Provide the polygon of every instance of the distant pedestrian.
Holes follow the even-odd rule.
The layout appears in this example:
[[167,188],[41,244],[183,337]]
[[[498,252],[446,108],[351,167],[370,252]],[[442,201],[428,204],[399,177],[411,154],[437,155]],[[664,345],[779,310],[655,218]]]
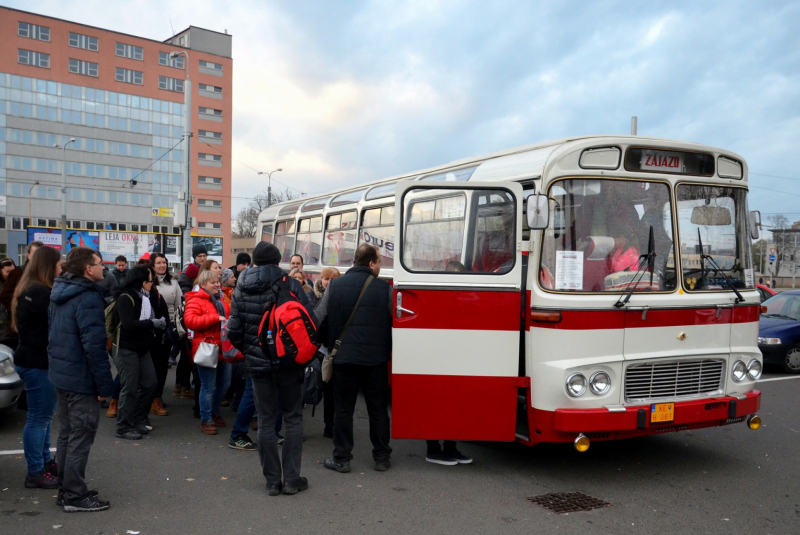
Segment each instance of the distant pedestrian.
[[[241,275],[233,296],[233,304],[228,325],[228,337],[232,344],[244,354],[258,415],[258,449],[263,473],[267,483],[267,491],[270,496],[276,496],[282,493],[291,495],[308,488],[308,479],[300,476],[303,440],[302,390],[304,371],[302,366],[289,365],[284,368],[274,369],[269,359],[265,358],[258,340],[258,330],[273,285],[285,275],[278,265],[281,259],[281,252],[273,244],[261,241],[255,248],[252,255],[254,266],[248,269]],[[279,403],[285,422],[285,439],[281,458],[274,426]],[[248,420],[246,408],[248,394],[247,387],[237,414],[236,428],[241,432],[246,431]],[[310,314],[314,318],[305,294],[296,280],[290,279],[290,288]]]
[[[333,429],[335,406],[335,369],[334,373],[328,381],[323,383],[323,415],[324,425],[323,436],[327,438],[333,438]],[[326,267],[321,271],[320,276],[314,283],[314,293],[317,300],[317,304],[314,309],[318,319],[324,318],[326,313],[319,305],[331,281],[341,276],[340,272],[337,268],[331,267]],[[320,351],[323,355],[327,354],[327,349],[324,345],[320,347]],[[321,333],[323,337],[325,333]]]
[[49,378],[56,388],[58,399],[59,431],[57,450],[59,493],[56,504],[63,505],[65,512],[85,511],[90,512],[108,509],[110,502],[99,499],[95,492],[89,490],[86,484],[85,472],[89,454],[98,427],[100,403],[98,396],[108,397],[112,394],[112,379],[106,344],[106,334],[104,313],[105,303],[102,289],[94,283],[102,279],[102,260],[97,252],[89,248],[76,247],[67,254],[66,273],[55,279],[49,311]]
[[23,447],[28,470],[25,480],[25,488],[58,489],[58,468],[50,453],[52,420],[55,413],[57,398],[56,390],[48,376],[48,312],[52,288],[55,278],[60,275],[61,253],[55,249],[43,247],[26,263],[26,269],[16,288],[12,304],[12,327],[19,333],[19,342],[14,354],[14,362],[18,375],[24,380],[28,407],[26,424],[23,433]]
[[236,260],[236,264],[230,267],[235,277],[238,281],[240,274],[250,266],[252,262],[251,256],[247,253],[242,252],[237,255]]
[[375,471],[386,471],[391,466],[390,423],[388,412],[389,395],[388,368],[392,345],[391,288],[387,282],[377,278],[381,268],[381,257],[376,247],[363,243],[356,251],[352,268],[343,276],[331,282],[317,309],[326,313],[325,319],[319,318],[322,330],[328,328],[327,346],[329,351],[334,347],[338,348],[334,361],[335,389],[335,413],[333,435],[334,446],[333,457],[324,461],[324,467],[340,472],[349,472],[354,444],[353,431],[353,418],[359,391],[363,393],[368,413]]
[[118,255],[115,259],[115,269],[111,271],[112,274],[116,279],[118,287],[121,287],[125,285],[129,271],[127,258],[123,255]]

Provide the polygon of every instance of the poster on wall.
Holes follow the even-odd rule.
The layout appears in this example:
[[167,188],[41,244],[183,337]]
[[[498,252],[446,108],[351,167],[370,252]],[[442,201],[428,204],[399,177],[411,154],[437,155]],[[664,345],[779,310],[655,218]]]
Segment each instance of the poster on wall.
[[100,245],[99,249],[104,263],[114,263],[116,257],[122,255],[126,257],[129,263],[136,263],[141,256],[146,252],[160,252],[160,245],[163,236],[154,234],[133,233],[112,231],[100,231]]
[[222,263],[223,249],[223,240],[221,237],[199,236],[192,236],[193,246],[198,245],[203,245],[206,247],[208,254],[208,259],[213,260],[221,264]]
[[165,249],[164,253],[167,257],[169,264],[180,264],[182,258],[178,254],[178,243],[181,237],[172,235],[165,235],[164,237]]
[[[67,229],[66,234],[66,248],[68,253],[73,247],[88,247],[99,251],[99,232],[86,230],[77,230]],[[28,244],[32,241],[40,241],[46,246],[61,250],[61,229],[32,227],[28,227],[27,231],[28,235]]]

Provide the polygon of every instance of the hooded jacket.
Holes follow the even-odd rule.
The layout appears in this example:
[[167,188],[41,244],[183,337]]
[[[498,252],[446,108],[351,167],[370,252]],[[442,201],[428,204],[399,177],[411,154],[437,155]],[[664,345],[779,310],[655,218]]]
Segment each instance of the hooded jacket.
[[[222,360],[223,354],[222,350],[221,327],[220,315],[211,295],[206,291],[202,289],[186,293],[186,305],[184,318],[187,327],[195,332],[192,341],[192,360],[202,342],[211,343],[220,347],[219,360]],[[222,300],[226,318],[230,313],[230,307]]]
[[[286,273],[276,265],[253,266],[242,272],[234,291],[228,328],[228,338],[234,347],[244,354],[248,371],[252,374],[261,374],[273,371],[270,362],[265,357],[261,349],[258,338],[258,329],[263,315],[266,310],[267,300],[272,287]],[[316,324],[316,318],[300,283],[294,279],[290,279],[290,289],[309,313]]]
[[111,396],[114,391],[107,349],[106,350],[105,307],[103,289],[85,277],[68,273],[55,279],[51,295],[51,303],[49,309],[49,337],[48,353],[49,359],[49,378],[57,388],[70,392],[90,395]]

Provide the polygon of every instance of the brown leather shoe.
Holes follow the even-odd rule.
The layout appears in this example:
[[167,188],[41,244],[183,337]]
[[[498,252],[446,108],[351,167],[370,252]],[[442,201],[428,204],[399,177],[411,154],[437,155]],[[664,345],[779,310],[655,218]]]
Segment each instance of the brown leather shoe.
[[173,389],[173,396],[176,397],[180,397],[182,392],[182,387],[178,385]]
[[183,399],[194,399],[195,393],[193,389],[189,387],[184,387],[183,389],[182,387],[180,398]]
[[212,418],[213,424],[217,427],[226,427],[226,423],[223,418],[219,415],[212,414]]
[[213,422],[209,421],[210,422],[202,422],[201,425],[201,431],[206,434],[211,435],[216,435],[217,431],[216,427]]
[[161,398],[156,398],[152,401],[150,412],[153,414],[160,416],[167,416],[169,413],[163,406]]
[[118,400],[112,399],[109,402],[109,407],[107,411],[106,416],[110,418],[115,418],[117,417],[118,407]]

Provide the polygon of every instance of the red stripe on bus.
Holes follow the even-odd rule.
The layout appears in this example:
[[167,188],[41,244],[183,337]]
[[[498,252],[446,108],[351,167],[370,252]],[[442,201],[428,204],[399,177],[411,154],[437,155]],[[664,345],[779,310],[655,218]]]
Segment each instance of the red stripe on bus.
[[557,323],[539,322],[531,322],[532,327],[567,330],[586,330],[609,329],[691,326],[706,325],[721,325],[733,323],[749,323],[758,321],[760,310],[759,306],[728,308],[719,309],[719,317],[717,308],[679,309],[648,309],[645,316],[642,310],[561,310],[563,320]]
[[[402,294],[402,307],[413,313],[403,313],[401,318],[394,317],[394,328],[458,330],[520,331],[520,292],[425,290],[408,290],[400,289],[395,292]],[[397,295],[394,295],[395,303],[397,305]]]
[[515,427],[518,377],[452,376],[393,374],[392,379],[392,438],[415,439],[502,441],[513,441],[515,437]]

